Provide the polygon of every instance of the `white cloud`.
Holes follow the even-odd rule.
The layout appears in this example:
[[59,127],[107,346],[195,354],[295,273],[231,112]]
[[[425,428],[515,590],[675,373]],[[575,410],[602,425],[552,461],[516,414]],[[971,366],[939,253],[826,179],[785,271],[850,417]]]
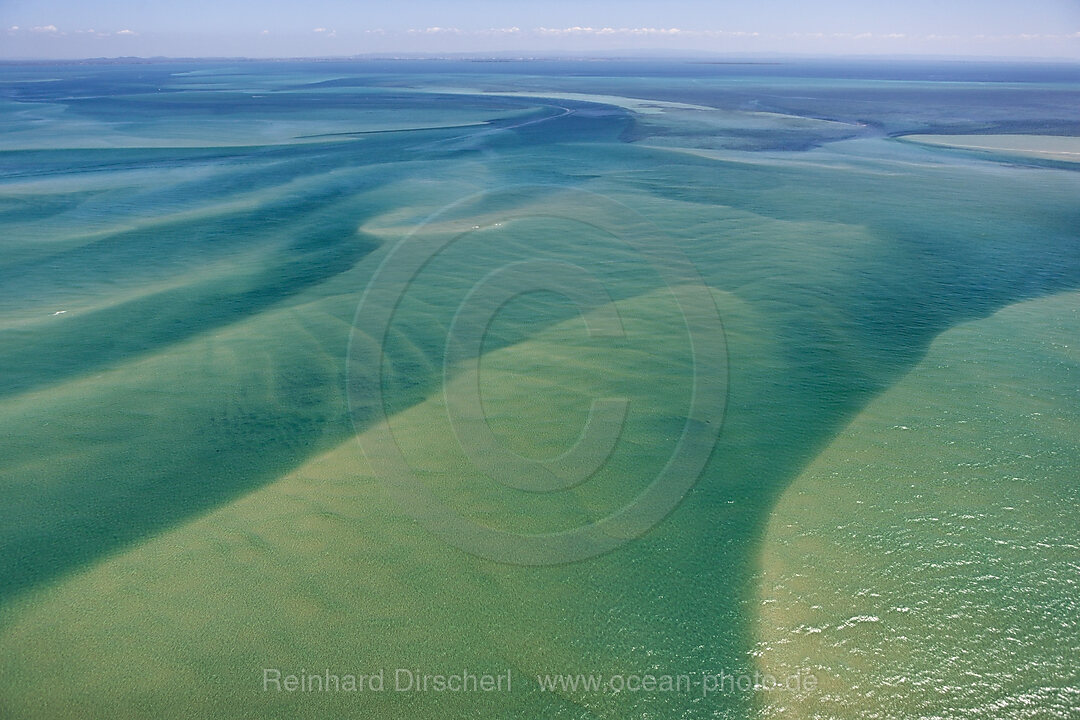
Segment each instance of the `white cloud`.
[[[415,28],[405,31],[411,35],[449,35],[468,36],[519,35],[526,33],[543,37],[577,37],[616,38],[651,37],[664,38],[725,37],[756,38],[761,36],[759,32],[708,30],[689,30],[673,27],[611,27],[573,26],[560,28],[538,27],[526,30],[516,26],[468,30],[464,30],[454,27],[433,26],[425,28]],[[369,30],[364,33],[384,34],[383,30]],[[798,32],[791,35],[798,36]]]
[[461,30],[457,28],[449,28],[439,27],[430,27],[423,29],[410,29],[407,33],[414,34],[462,34]]
[[[782,34],[772,34],[746,30],[695,30],[672,27],[642,27],[584,26],[520,28],[516,26],[473,29],[466,30],[455,27],[432,26],[407,30],[407,35],[418,35],[474,37],[513,36],[528,35],[551,38],[609,38],[613,40],[620,38],[719,39],[763,40],[787,37],[821,41],[839,40],[864,42],[870,40],[892,41],[913,40],[936,42],[952,42],[965,40],[994,41],[1080,40],[1080,31],[1058,35],[1023,33],[1004,36],[982,35],[932,34],[924,36],[898,32],[881,33],[867,32],[794,32]],[[363,31],[366,34],[387,35],[395,32],[379,29]],[[314,32],[333,33],[323,27]]]
[[15,25],[14,25],[9,28],[10,33],[11,32],[15,32],[19,30],[20,29],[19,26]]
[[267,29],[265,29],[260,32],[261,35],[269,35],[270,33],[271,32]]
[[77,30],[73,31],[73,35],[91,36],[98,38],[106,38],[111,36],[112,34],[108,32],[97,31],[96,29],[91,28],[84,30]]
[[36,26],[31,28],[31,32],[44,33],[58,33],[58,28],[54,25],[49,25],[43,26]]
[[123,29],[116,32],[116,35],[127,36],[133,36],[138,34],[130,29]]
[[551,28],[541,27],[536,29],[536,33],[543,35],[553,35],[557,36],[566,35],[572,35],[591,34],[595,32],[591,27],[585,27],[575,26],[573,27],[560,29],[556,28]]
[[554,36],[650,36],[654,35],[667,36],[679,35],[685,32],[677,28],[653,28],[649,27],[633,28],[616,28],[608,27],[598,28],[575,26],[566,28],[548,28],[544,27],[536,28],[534,32],[541,35]]
[[313,33],[323,33],[330,32],[325,28],[319,27],[312,30]]

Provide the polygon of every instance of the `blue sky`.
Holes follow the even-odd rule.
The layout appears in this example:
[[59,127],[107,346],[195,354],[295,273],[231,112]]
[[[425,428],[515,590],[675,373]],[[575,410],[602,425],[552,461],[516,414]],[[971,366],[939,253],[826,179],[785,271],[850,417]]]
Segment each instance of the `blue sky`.
[[850,54],[910,54],[1050,57],[1080,59],[1080,0],[915,0],[882,2],[877,0],[671,0],[665,3],[636,0],[548,0],[542,3],[517,0],[405,0],[342,2],[319,0],[0,0],[0,57],[57,58],[135,55],[204,56],[314,56],[386,53],[533,51],[599,52],[655,49],[741,53]]

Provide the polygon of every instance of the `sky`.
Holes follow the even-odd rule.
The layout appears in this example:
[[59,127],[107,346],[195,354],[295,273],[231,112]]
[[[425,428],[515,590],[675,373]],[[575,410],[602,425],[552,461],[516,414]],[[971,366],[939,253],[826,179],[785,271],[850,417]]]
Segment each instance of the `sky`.
[[128,56],[217,57],[258,57],[345,56],[365,54],[518,53],[614,53],[666,51],[694,53],[833,55],[854,54],[1017,57],[1080,59],[1080,0],[737,0],[594,0],[354,0],[0,0],[0,58],[76,58]]

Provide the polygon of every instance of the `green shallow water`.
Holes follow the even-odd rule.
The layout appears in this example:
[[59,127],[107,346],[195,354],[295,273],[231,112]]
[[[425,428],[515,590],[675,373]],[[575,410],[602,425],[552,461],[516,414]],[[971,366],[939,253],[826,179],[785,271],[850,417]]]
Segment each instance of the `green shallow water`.
[[[0,158],[0,547],[0,715],[15,717],[320,717],[329,716],[740,717],[771,714],[996,716],[1002,696],[1024,698],[1036,716],[1066,717],[1075,705],[1076,678],[1060,669],[1076,644],[1068,613],[1076,579],[1074,356],[1046,349],[1072,344],[1074,294],[1016,305],[1080,286],[1080,175],[1070,170],[899,143],[883,132],[1068,130],[1080,89],[1065,69],[997,84],[943,84],[875,69],[747,70],[679,65],[512,64],[494,69],[450,62],[12,68],[4,77]],[[874,655],[895,624],[856,621],[834,642],[774,662],[814,668],[825,689],[788,707],[756,693],[540,691],[536,673],[753,673],[808,611],[885,618],[860,591],[909,593],[905,586],[859,580],[917,573],[920,592],[937,599],[905,617],[906,656]],[[662,521],[598,557],[541,556],[458,549],[470,526],[526,535],[587,527],[641,497],[686,436],[710,440],[718,432],[708,465],[684,472],[694,487]],[[359,673],[376,669],[513,671],[512,693],[261,693],[264,667]],[[597,397],[627,401],[614,446],[575,487],[543,494],[506,486],[575,445]],[[955,459],[931,429],[945,411],[964,418],[965,463],[1006,463],[994,448],[1012,443],[1031,456],[1007,472],[959,472],[956,486],[935,474]],[[937,538],[908,539],[889,522],[964,516],[955,546],[975,564],[938,561]],[[936,483],[919,504],[888,512],[882,481],[921,472]],[[865,414],[913,430],[895,461],[877,455],[882,437],[860,430]],[[460,311],[479,301],[482,343],[446,364],[448,336],[467,336]],[[776,542],[793,499],[809,493],[807,539]],[[903,675],[909,704],[887,704],[864,687]],[[479,407],[500,451],[477,444],[476,428],[450,420]],[[776,563],[802,581],[785,601],[768,595]],[[802,489],[832,462],[849,468],[843,487]],[[936,672],[961,635],[977,637],[951,675]],[[1017,551],[1048,544],[1056,560],[1023,565]],[[860,532],[833,529],[831,514],[872,497],[850,511]],[[1018,494],[1007,514],[964,507]],[[693,388],[721,401],[690,411]],[[985,585],[974,605],[947,599]],[[915,549],[899,556],[884,549],[894,537]],[[1036,598],[1032,612],[1009,610],[1022,595]],[[724,330],[697,321],[713,307]],[[985,580],[980,563],[1009,568]],[[1028,669],[995,682],[1009,663]],[[930,681],[966,688],[949,695]]]
[[781,678],[807,666],[822,680],[818,691],[779,698],[768,694],[769,717],[1070,717],[1080,703],[1080,676],[1073,660],[1080,648],[1077,626],[1078,540],[1076,531],[1077,373],[1080,369],[1080,297],[1074,292],[1010,306],[990,318],[956,327],[940,336],[912,372],[869,405],[789,487],[775,507],[763,546],[762,615],[758,655],[761,666]]

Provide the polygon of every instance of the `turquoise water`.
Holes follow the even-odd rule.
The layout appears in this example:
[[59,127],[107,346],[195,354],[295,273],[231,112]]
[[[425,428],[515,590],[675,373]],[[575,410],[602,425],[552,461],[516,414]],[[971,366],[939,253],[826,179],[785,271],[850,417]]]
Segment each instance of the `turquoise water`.
[[[1080,175],[1069,163],[975,155],[894,141],[902,133],[1080,134],[1080,77],[1072,66],[786,64],[761,66],[594,62],[398,62],[5,66],[0,82],[0,492],[1,710],[12,717],[139,716],[355,716],[738,717],[782,711],[760,693],[540,691],[537,673],[753,673],[806,598],[856,593],[856,578],[919,571],[927,558],[884,553],[889,517],[858,516],[872,539],[819,527],[793,557],[775,531],[817,467],[858,457],[862,415],[881,397],[902,427],[930,426],[942,407],[904,405],[915,393],[967,383],[952,412],[979,417],[1038,411],[1055,420],[1055,435],[1029,441],[1056,454],[1052,473],[1030,447],[1011,472],[964,476],[964,498],[942,491],[927,513],[1015,493],[1022,477],[1063,508],[1076,508],[1076,353],[1031,362],[1030,342],[1073,344],[1080,265]],[[907,627],[923,702],[890,707],[863,692],[894,672],[884,660],[851,667],[819,647],[775,663],[815,668],[838,702],[790,707],[793,714],[991,716],[1001,693],[1032,698],[1048,718],[1075,711],[1076,674],[1033,670],[1004,685],[980,678],[936,682],[943,614],[973,623],[973,657],[1055,669],[1075,650],[1076,527],[1067,514],[1023,542],[1051,544],[1057,563],[998,575],[985,613],[933,603]],[[405,667],[437,673],[461,666],[515,674],[512,693],[262,694],[263,668],[351,671]],[[593,526],[639,501],[680,445],[712,449],[708,465],[678,464],[647,523],[531,552],[513,538]],[[882,495],[881,482],[943,463],[942,437],[924,432],[902,454],[913,466],[865,463],[845,481],[844,503]],[[962,328],[982,328],[954,347],[956,364],[994,355],[994,373],[946,373],[929,384],[911,383],[935,340]],[[972,514],[973,533],[1043,525],[1046,503],[1013,503]],[[560,465],[556,459],[590,428],[617,427],[613,445]],[[788,603],[769,594],[769,562],[815,581]],[[979,324],[1018,302],[1056,295],[1055,305],[1008,326]],[[575,487],[543,494],[509,486],[542,465]],[[459,310],[479,301],[482,344],[463,354],[446,342],[469,335]],[[1009,438],[1012,422],[974,434],[969,464]],[[971,577],[945,569],[921,592],[966,592]],[[626,400],[624,418],[590,423],[593,399]],[[479,408],[499,452],[455,413]],[[1040,586],[1036,612],[1012,611],[1019,587]],[[888,629],[869,621],[847,644],[873,646]],[[1020,641],[999,656],[991,628],[1002,624]],[[996,546],[970,541],[956,548],[991,563]],[[475,527],[499,531],[497,547],[467,541]]]

